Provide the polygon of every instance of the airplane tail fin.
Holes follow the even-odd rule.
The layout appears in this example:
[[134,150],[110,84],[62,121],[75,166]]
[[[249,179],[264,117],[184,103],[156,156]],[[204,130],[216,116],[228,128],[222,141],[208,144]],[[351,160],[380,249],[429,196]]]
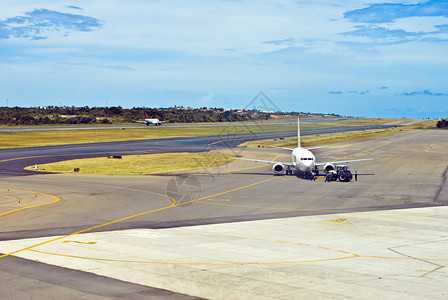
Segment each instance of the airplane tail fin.
[[145,119],[148,119],[147,114],[147,112],[145,112]]
[[298,127],[298,131],[297,135],[298,139],[298,145],[299,149],[301,147],[301,143],[300,130],[300,121],[298,117],[297,123]]

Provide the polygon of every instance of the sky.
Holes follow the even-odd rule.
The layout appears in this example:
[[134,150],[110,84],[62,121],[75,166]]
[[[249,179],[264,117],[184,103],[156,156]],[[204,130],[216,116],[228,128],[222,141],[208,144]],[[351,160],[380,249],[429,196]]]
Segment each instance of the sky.
[[186,0],[182,1],[158,0],[78,0],[66,1],[32,0],[10,1],[0,0],[0,106],[76,106],[169,107],[174,106],[240,108],[259,108],[257,96],[262,95],[269,99],[267,110],[273,110],[336,114],[363,117],[448,118],[448,0],[411,1],[295,0]]

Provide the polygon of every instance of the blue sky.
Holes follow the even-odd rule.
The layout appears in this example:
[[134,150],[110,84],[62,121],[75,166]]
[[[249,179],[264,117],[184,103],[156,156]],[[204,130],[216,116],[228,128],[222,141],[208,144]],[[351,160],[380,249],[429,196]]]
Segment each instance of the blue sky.
[[52,1],[0,1],[0,63],[1,73],[0,106],[36,106],[53,105],[86,106],[160,107],[175,106],[243,108],[262,90],[281,111],[323,112],[354,116],[428,118],[448,117],[448,1],[371,1],[215,0],[196,0],[174,1],[153,0],[103,1],[94,0]]

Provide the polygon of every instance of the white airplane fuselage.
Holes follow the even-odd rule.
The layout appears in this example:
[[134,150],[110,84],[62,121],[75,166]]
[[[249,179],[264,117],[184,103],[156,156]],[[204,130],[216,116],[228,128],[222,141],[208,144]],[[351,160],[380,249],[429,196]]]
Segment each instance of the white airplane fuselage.
[[163,123],[158,120],[160,119],[147,119],[149,118],[145,119],[145,121],[147,125],[152,124],[158,124],[156,125],[161,124]]
[[[325,172],[329,172],[336,169],[334,164],[339,163],[344,163],[360,161],[372,160],[371,158],[365,159],[344,160],[340,161],[333,161],[317,163],[314,154],[309,150],[322,148],[322,146],[310,148],[308,149],[301,147],[300,130],[300,123],[298,118],[298,141],[297,143],[298,147],[294,148],[287,148],[271,146],[271,147],[291,151],[292,162],[266,161],[268,160],[253,159],[230,157],[233,159],[252,161],[263,163],[267,163],[272,165],[272,170],[277,174],[281,174],[286,171],[286,175],[293,174],[293,170],[290,168],[295,168],[304,174],[306,178],[315,179],[315,175],[320,173],[316,166],[323,166]],[[349,181],[347,173],[343,173],[344,176],[339,178],[340,181]]]
[[315,170],[315,158],[314,154],[310,151],[304,148],[300,147],[293,149],[292,153],[291,154],[293,166],[304,173],[309,173]]

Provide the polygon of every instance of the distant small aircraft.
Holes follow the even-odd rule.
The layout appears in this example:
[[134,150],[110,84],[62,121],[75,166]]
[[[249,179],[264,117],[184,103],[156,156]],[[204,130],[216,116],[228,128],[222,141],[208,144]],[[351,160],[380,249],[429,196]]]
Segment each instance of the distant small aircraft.
[[155,126],[159,126],[169,121],[160,121],[159,119],[153,118],[148,118],[146,111],[145,113],[145,119],[143,120],[137,120],[133,122],[141,123],[145,123],[148,127],[150,124],[154,124]]
[[[231,157],[232,159],[236,159],[250,161],[273,164],[272,169],[276,174],[280,174],[286,171],[286,174],[293,174],[293,170],[290,168],[295,168],[307,178],[312,179],[315,175],[319,175],[318,166],[323,166],[323,172],[330,173],[336,172],[337,167],[333,164],[354,162],[372,160],[372,158],[364,159],[347,160],[318,163],[315,160],[315,155],[309,150],[326,147],[325,146],[309,148],[307,149],[301,147],[300,132],[300,123],[298,118],[298,147],[294,148],[270,147],[292,151],[291,154],[292,162],[279,162],[262,160]],[[346,173],[337,174],[340,181],[348,181],[352,178],[348,178]]]

